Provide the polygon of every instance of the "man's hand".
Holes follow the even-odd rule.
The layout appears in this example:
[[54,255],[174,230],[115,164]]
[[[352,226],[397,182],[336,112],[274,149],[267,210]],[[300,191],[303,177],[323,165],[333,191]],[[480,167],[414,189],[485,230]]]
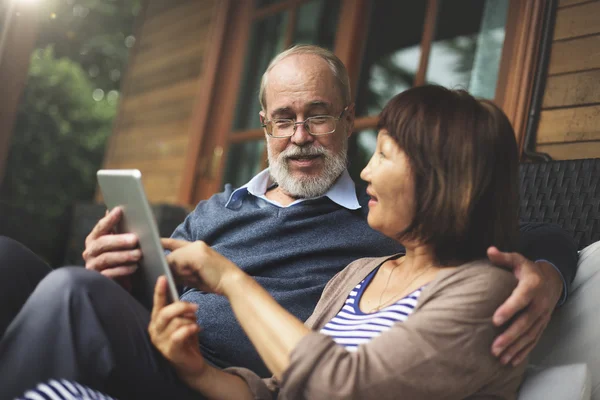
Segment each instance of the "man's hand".
[[549,264],[545,262],[534,263],[517,253],[510,253],[500,252],[496,247],[489,247],[488,252],[488,257],[495,265],[512,268],[518,281],[518,285],[507,300],[498,308],[493,317],[493,321],[496,326],[502,325],[520,313],[504,333],[497,338],[492,345],[492,353],[499,358],[504,365],[510,363],[517,365],[524,361],[527,356],[535,346],[549,321],[552,313],[561,296],[563,288],[563,282],[558,272]]
[[193,382],[206,371],[204,359],[199,349],[198,339],[199,327],[196,321],[195,313],[197,309],[197,305],[180,301],[168,305],[167,296],[167,281],[163,275],[156,282],[153,307],[148,331],[152,342],[162,355],[172,363],[181,378],[187,382]]
[[138,244],[138,237],[134,234],[113,234],[115,228],[123,216],[121,208],[117,207],[108,213],[99,221],[85,240],[85,249],[82,255],[86,263],[85,265],[87,269],[95,270],[112,279],[125,277],[132,274],[137,268],[137,262],[142,258],[141,250],[137,248]]

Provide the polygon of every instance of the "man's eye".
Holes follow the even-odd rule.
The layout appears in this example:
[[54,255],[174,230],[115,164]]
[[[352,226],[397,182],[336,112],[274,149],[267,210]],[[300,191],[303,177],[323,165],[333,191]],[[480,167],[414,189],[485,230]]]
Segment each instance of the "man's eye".
[[312,117],[310,120],[311,123],[316,125],[328,123],[330,121],[330,117],[326,116],[315,116],[317,117]]
[[277,128],[282,129],[288,128],[292,126],[292,122],[291,122],[288,120],[275,120],[274,123],[275,124]]

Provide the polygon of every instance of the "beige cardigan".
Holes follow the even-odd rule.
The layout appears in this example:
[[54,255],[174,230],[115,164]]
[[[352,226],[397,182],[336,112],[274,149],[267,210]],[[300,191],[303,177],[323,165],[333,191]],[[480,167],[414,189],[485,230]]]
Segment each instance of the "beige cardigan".
[[342,307],[350,291],[376,267],[391,257],[359,259],[348,266],[328,283],[311,317],[306,321],[306,325],[315,331],[302,339],[291,354],[291,362],[280,383],[274,379],[261,379],[251,371],[241,368],[230,368],[225,370],[243,378],[248,384],[256,399],[463,399],[514,399],[524,373],[524,365],[516,368],[502,366],[490,351],[493,340],[500,332],[492,323],[492,315],[510,294],[516,285],[516,280],[512,273],[493,266],[487,261],[472,262],[455,269],[442,270],[424,289],[413,312],[405,322],[397,323],[389,330],[352,353],[339,346],[329,337],[318,332]]

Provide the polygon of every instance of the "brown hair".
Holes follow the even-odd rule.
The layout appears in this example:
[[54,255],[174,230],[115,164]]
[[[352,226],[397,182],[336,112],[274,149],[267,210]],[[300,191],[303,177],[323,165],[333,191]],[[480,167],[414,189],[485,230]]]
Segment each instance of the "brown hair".
[[476,99],[465,91],[447,89],[440,86],[427,85],[410,89],[396,96],[389,102],[381,113],[378,129],[385,129],[408,157],[415,184],[415,216],[405,231],[399,233],[399,238],[415,240],[432,245],[439,263],[450,265],[486,257],[486,249],[493,244],[502,250],[513,250],[518,232],[518,152],[513,129],[505,114],[490,101]]

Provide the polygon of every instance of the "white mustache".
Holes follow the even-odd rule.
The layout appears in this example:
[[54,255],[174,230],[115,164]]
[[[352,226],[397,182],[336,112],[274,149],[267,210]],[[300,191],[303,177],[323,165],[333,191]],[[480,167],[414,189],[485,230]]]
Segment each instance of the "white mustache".
[[308,147],[302,147],[296,146],[285,150],[281,153],[279,157],[286,160],[293,157],[299,157],[320,156],[324,156],[328,155],[327,149],[312,146]]

